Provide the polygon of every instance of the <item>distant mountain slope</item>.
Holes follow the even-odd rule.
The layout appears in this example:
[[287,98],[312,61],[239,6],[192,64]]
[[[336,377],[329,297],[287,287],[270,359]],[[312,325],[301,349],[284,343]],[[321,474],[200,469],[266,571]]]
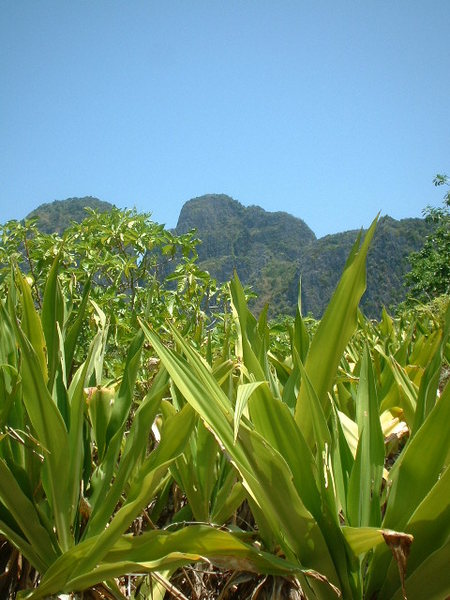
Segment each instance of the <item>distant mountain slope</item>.
[[200,265],[220,281],[228,281],[236,268],[242,282],[253,286],[259,295],[255,305],[256,310],[261,309],[268,300],[272,306],[277,305],[277,312],[291,312],[292,308],[287,299],[289,282],[295,274],[297,260],[302,249],[316,240],[315,234],[302,220],[284,212],[268,212],[257,206],[245,207],[237,201],[225,195],[206,195],[186,202],[181,210],[176,230],[179,235],[195,228],[202,243],[198,248]]
[[[311,313],[316,317],[321,316],[341,275],[348,255],[359,231],[349,231],[331,235],[318,239],[304,221],[284,212],[268,212],[257,206],[245,206],[226,195],[211,194],[190,200],[182,207],[175,232],[180,235],[194,229],[202,242],[198,248],[200,266],[221,282],[229,280],[235,268],[243,284],[251,286],[258,296],[253,302],[253,308],[257,313],[269,302],[271,316],[294,313],[297,299],[299,281],[302,277],[302,306],[304,314]],[[383,305],[388,307],[402,301],[405,295],[403,278],[408,268],[407,256],[422,247],[424,240],[433,227],[423,219],[406,219],[398,221],[386,216],[380,219],[368,257],[367,288],[361,304],[366,316],[378,318]],[[60,233],[73,221],[80,222],[86,215],[85,206],[107,212],[113,205],[91,197],[69,199],[41,205],[27,216],[38,218],[38,225],[42,231]]]
[[107,202],[89,196],[81,198],[71,198],[64,200],[56,200],[50,203],[46,203],[39,206],[28,215],[27,218],[38,218],[37,224],[40,230],[46,233],[53,233],[55,232],[60,234],[69,226],[72,221],[80,222],[87,216],[86,207],[92,208],[100,212],[106,212],[110,210],[113,205]]
[[[359,231],[348,231],[317,239],[312,231],[302,220],[281,212],[270,213],[257,206],[244,207],[238,202],[225,195],[207,195],[186,202],[181,211],[176,230],[180,234],[194,228],[203,243],[199,248],[199,265],[220,281],[228,281],[235,267],[242,282],[252,286],[258,296],[254,303],[254,309],[258,312],[267,301],[270,305],[272,315],[294,312],[297,299],[299,280],[302,276],[302,304],[304,313],[310,312],[317,317],[321,316],[330,298],[344,267],[349,252]],[[404,299],[403,277],[408,268],[407,257],[410,252],[418,250],[422,246],[424,238],[432,229],[423,219],[406,219],[397,221],[387,216],[380,219],[368,259],[367,290],[362,301],[362,308],[368,316],[378,317],[382,307],[396,304]]]
[[[379,220],[367,261],[367,288],[360,305],[368,317],[379,317],[382,306],[388,307],[400,303],[405,297],[405,290],[402,279],[409,268],[407,256],[422,247],[425,236],[431,232],[432,228],[424,219],[412,219],[396,220],[386,216]],[[305,313],[312,312],[316,317],[322,314],[332,294],[342,272],[349,252],[358,234],[358,229],[323,237],[310,246],[299,259],[295,278],[292,282],[288,295],[288,302],[293,305],[297,297],[297,279],[302,275],[302,306]]]

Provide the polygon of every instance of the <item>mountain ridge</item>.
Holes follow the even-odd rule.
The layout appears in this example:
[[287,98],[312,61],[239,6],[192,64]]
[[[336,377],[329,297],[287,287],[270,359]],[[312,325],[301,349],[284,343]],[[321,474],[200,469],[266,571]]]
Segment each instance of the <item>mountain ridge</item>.
[[[294,312],[297,301],[299,280],[302,280],[302,307],[305,314],[309,312],[318,318],[322,315],[343,270],[345,261],[360,230],[350,230],[317,238],[303,220],[283,212],[269,212],[259,207],[245,207],[235,200],[225,195],[206,195],[188,201],[182,208],[176,229],[176,233],[183,233],[194,227],[203,243],[199,248],[199,266],[207,270],[221,282],[230,279],[235,267],[242,282],[253,287],[258,296],[253,303],[255,310],[260,311],[267,302],[271,308],[272,315]],[[379,317],[383,306],[389,307],[402,301],[405,297],[406,290],[403,285],[403,278],[409,267],[407,260],[408,255],[422,246],[425,236],[431,232],[431,225],[424,220],[411,218],[396,220],[388,216],[381,216],[379,221],[367,262],[367,289],[360,305],[369,317]],[[229,216],[230,210],[239,226],[231,233],[227,229],[233,221]],[[227,243],[227,239],[234,236],[238,241],[245,240],[241,245]],[[252,218],[256,213],[260,221],[247,224],[245,217]]]
[[[245,206],[226,194],[206,194],[189,200],[183,205],[174,232],[181,235],[196,228],[196,235],[202,242],[198,247],[198,264],[220,282],[229,280],[235,268],[243,284],[251,286],[258,296],[253,301],[253,309],[258,313],[268,302],[271,316],[294,313],[297,302],[299,280],[302,280],[302,312],[321,317],[341,274],[345,261],[360,230],[352,230],[331,234],[318,238],[303,220],[283,211],[270,212],[257,205]],[[403,285],[403,278],[409,267],[407,260],[409,253],[420,249],[432,226],[423,219],[411,218],[398,220],[383,215],[379,221],[367,262],[367,289],[360,305],[368,317],[379,317],[382,307],[394,305],[404,299],[406,291]],[[113,205],[89,196],[84,198],[73,198],[39,206],[29,215],[38,219],[38,226],[48,232],[55,231],[60,232],[73,221],[81,221],[85,213],[82,204],[101,211],[111,209]],[[57,218],[55,222],[50,221],[53,213]]]

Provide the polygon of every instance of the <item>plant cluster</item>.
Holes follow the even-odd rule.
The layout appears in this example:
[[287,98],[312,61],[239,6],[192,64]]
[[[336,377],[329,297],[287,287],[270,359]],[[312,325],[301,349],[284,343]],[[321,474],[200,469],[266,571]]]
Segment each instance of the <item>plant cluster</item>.
[[[449,360],[450,311],[405,313],[395,320],[384,311],[380,323],[367,320],[357,308],[366,285],[366,258],[376,225],[357,238],[333,296],[320,323],[303,317],[299,300],[295,318],[269,325],[266,310],[257,319],[248,308],[248,296],[235,275],[220,313],[211,315],[213,281],[195,265],[195,244],[191,233],[177,238],[138,214],[114,210],[108,215],[93,214],[60,236],[38,234],[32,223],[8,224],[2,228],[0,329],[0,559],[5,566],[0,582],[0,594],[35,599],[78,592],[86,598],[240,598],[375,599],[440,600],[450,594],[448,564],[450,557],[450,449],[446,441],[450,410],[450,386],[442,383],[442,368]],[[189,564],[206,575],[189,578]],[[163,261],[182,254],[172,270]]]
[[[410,288],[410,294],[416,299],[427,302],[441,295],[449,296],[450,292],[450,192],[447,192],[444,197],[442,207],[435,207],[427,206],[423,211],[426,221],[434,225],[433,233],[428,236],[421,250],[410,255],[411,270],[406,276],[406,281]],[[444,186],[450,187],[449,176],[437,174],[433,182],[436,187]]]
[[[110,211],[101,213],[88,208],[88,215],[81,223],[73,222],[62,234],[41,232],[36,220],[12,221],[0,226],[0,293],[6,297],[12,264],[18,264],[30,285],[34,302],[38,309],[42,308],[44,290],[54,261],[58,257],[59,283],[69,309],[86,310],[87,316],[81,334],[86,348],[98,324],[99,315],[105,315],[109,331],[108,340],[109,361],[106,366],[114,373],[114,363],[111,355],[117,355],[119,368],[126,348],[133,338],[137,327],[137,315],[150,317],[157,328],[168,318],[183,322],[186,332],[193,332],[193,337],[201,338],[208,321],[209,306],[222,301],[222,293],[208,273],[196,265],[198,241],[192,232],[177,236],[149,219],[151,215],[131,210],[122,210],[112,207]],[[85,352],[79,358],[84,360]]]

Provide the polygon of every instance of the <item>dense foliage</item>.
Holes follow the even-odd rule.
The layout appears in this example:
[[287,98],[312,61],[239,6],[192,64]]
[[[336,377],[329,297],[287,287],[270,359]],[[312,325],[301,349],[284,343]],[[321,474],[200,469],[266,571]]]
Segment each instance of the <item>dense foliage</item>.
[[303,318],[299,293],[295,317],[268,324],[265,310],[256,319],[248,307],[248,298],[236,275],[229,284],[220,307],[211,308],[214,281],[196,266],[193,234],[175,235],[136,212],[113,210],[102,215],[94,212],[60,236],[40,233],[33,223],[8,223],[1,229],[0,289],[0,560],[5,570],[0,578],[0,595],[31,600],[82,591],[85,598],[178,598],[268,598],[313,599],[441,600],[450,594],[450,505],[450,448],[446,440],[450,411],[448,376],[450,317],[448,302],[441,298],[440,310],[408,310],[394,320],[385,310],[379,323],[367,320],[357,308],[366,287],[366,261],[377,223],[354,241],[338,284],[320,322]]
[[182,318],[185,329],[200,337],[207,320],[207,308],[217,297],[215,283],[207,273],[198,268],[196,261],[196,249],[198,242],[192,233],[176,235],[150,220],[150,216],[131,210],[122,211],[113,207],[106,212],[84,211],[85,219],[80,223],[74,222],[65,228],[63,235],[43,233],[34,220],[12,221],[0,226],[0,290],[5,297],[9,284],[12,264],[18,264],[30,283],[33,299],[38,307],[42,308],[47,280],[56,259],[59,263],[61,292],[70,299],[66,310],[86,309],[90,319],[83,326],[81,334],[88,344],[89,329],[96,329],[99,319],[106,321],[112,353],[118,355],[119,365],[127,346],[135,334],[138,316],[151,315],[155,327],[159,327],[166,318]]
[[[426,221],[433,224],[433,232],[425,238],[425,242],[421,250],[410,255],[411,270],[406,276],[406,280],[410,287],[410,295],[414,298],[424,301],[428,301],[440,295],[450,293],[450,192],[446,192],[442,207],[437,208],[428,206],[423,211]],[[436,186],[450,186],[448,177],[443,175],[437,175],[434,181]]]

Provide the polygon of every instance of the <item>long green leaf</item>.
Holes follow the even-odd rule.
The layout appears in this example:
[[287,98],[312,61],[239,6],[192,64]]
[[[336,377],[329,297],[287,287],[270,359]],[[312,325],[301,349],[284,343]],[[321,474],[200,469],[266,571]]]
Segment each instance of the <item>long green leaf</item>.
[[294,355],[294,350],[297,352],[303,365],[304,364],[309,350],[310,340],[305,323],[302,316],[301,299],[301,280],[300,280],[295,320],[291,336],[292,355]]
[[14,400],[19,383],[18,360],[13,326],[8,313],[5,307],[4,302],[0,301],[0,396],[2,399],[0,406],[0,428],[4,425],[8,416],[11,406]]
[[128,351],[126,362],[124,368],[124,375],[117,395],[115,399],[113,410],[108,423],[106,434],[106,440],[107,448],[105,457],[98,469],[91,479],[91,484],[93,489],[90,499],[91,505],[94,510],[97,503],[101,503],[108,492],[109,486],[112,479],[123,439],[123,434],[126,423],[127,416],[133,401],[134,387],[139,366],[143,340],[143,334],[139,331],[133,340]]
[[94,368],[94,363],[97,355],[101,350],[102,333],[98,332],[91,344],[85,363],[80,367],[81,375],[74,379],[74,385],[70,389],[70,416],[69,439],[70,454],[68,458],[68,467],[70,475],[68,480],[67,493],[70,504],[70,522],[74,523],[78,509],[82,478],[82,469],[84,458],[83,431],[85,416],[85,403],[84,388]]
[[[34,591],[22,593],[21,597],[30,600],[38,600],[60,592],[86,589],[104,580],[127,573],[147,571],[149,572],[169,568],[174,569],[190,563],[203,561],[212,562],[223,568],[256,572],[267,572],[275,575],[288,576],[297,576],[304,573],[298,566],[270,554],[261,551],[231,533],[203,525],[194,525],[175,532],[161,531],[151,531],[137,537],[129,536],[121,536],[101,561],[90,571],[80,572],[77,566],[84,556],[92,554],[97,538],[91,538],[67,552],[61,557],[53,570],[45,575],[40,586]],[[304,571],[305,576],[313,580],[319,576],[311,571]]]
[[[437,337],[434,352],[430,361],[426,368],[421,380],[412,430],[412,436],[418,430],[428,415],[435,404],[437,396],[437,393],[445,348],[450,334],[450,318],[446,318],[446,324],[441,335]],[[450,315],[450,302],[447,311]]]
[[[306,370],[324,411],[328,404],[328,393],[331,389],[341,357],[347,344],[355,330],[357,325],[357,308],[366,285],[366,272],[365,263],[368,250],[375,231],[377,219],[375,219],[366,234],[363,242],[359,248],[359,238],[355,243],[347,263],[346,267],[310,345],[305,365]],[[308,443],[312,444],[313,434],[312,417],[304,407],[308,404],[306,386],[301,385],[295,415],[295,419]]]
[[347,513],[351,526],[372,526],[376,527],[381,525],[381,514],[380,499],[384,461],[384,440],[379,415],[379,411],[376,387],[369,351],[366,345],[363,353],[356,405],[359,439],[356,457],[350,478],[347,503]]
[[134,417],[130,432],[127,439],[114,480],[101,502],[96,508],[86,528],[84,537],[89,537],[97,535],[105,528],[116,506],[125,490],[131,476],[147,445],[151,425],[159,408],[161,400],[167,388],[168,376],[166,369],[161,369],[158,373],[149,392],[140,405]]
[[0,520],[0,532],[8,541],[12,545],[19,551],[37,571],[43,573],[47,569],[48,565],[43,559],[38,549],[31,544],[13,529],[7,525],[4,521]]
[[89,279],[84,288],[81,302],[77,310],[76,318],[73,322],[67,329],[67,333],[65,337],[65,351],[66,373],[66,377],[68,379],[73,366],[73,361],[79,336],[80,335],[85,317],[86,310],[88,303],[91,286],[91,279]]
[[321,499],[320,503],[316,503],[312,512],[320,526],[341,581],[341,590],[345,597],[355,596],[356,592],[352,578],[349,576],[352,569],[349,558],[342,550],[344,543],[342,532],[339,525],[338,504],[336,497],[335,480],[332,457],[333,455],[332,438],[322,407],[306,371],[295,349],[294,355],[300,371],[308,402],[308,409],[312,417],[315,445],[317,469]]
[[[375,527],[366,527],[362,526],[358,527],[343,526],[342,530],[345,538],[356,558],[357,557],[362,554],[366,554],[370,550],[379,546],[385,546],[385,540],[383,536],[383,530]],[[393,533],[389,530],[384,530],[387,532]]]
[[[45,338],[40,318],[34,306],[30,287],[25,277],[24,278],[19,271],[16,277],[17,284],[21,294],[22,314],[21,327],[25,335],[28,339],[36,355],[43,378],[47,385],[48,379],[48,371],[45,350]],[[14,314],[13,319],[17,319],[17,315]]]
[[121,535],[125,532],[132,522],[150,502],[156,489],[165,475],[169,466],[182,452],[194,425],[195,417],[193,410],[187,405],[184,409],[166,422],[161,440],[157,447],[144,462],[133,480],[125,501],[121,508],[116,513],[106,529],[98,535],[92,553],[84,557],[76,568],[77,572],[89,571],[99,562]]
[[354,463],[354,458],[346,438],[338,411],[335,404],[332,404],[331,425],[331,431],[333,440],[331,457],[333,468],[334,480],[336,492],[336,508],[342,512],[346,522],[348,522],[347,511],[346,512],[349,479]]
[[[17,523],[21,531],[25,537],[25,545],[21,542],[18,549],[25,552],[29,546],[33,553],[33,555],[39,555],[39,562],[33,564],[37,568],[47,567],[57,558],[58,554],[51,536],[41,523],[34,503],[25,495],[20,486],[3,459],[0,459],[0,500],[10,513]],[[23,537],[16,532],[17,537],[15,541],[17,542]],[[5,524],[0,523],[0,530],[5,528]]]
[[252,382],[245,384],[241,384],[237,389],[237,393],[235,409],[234,418],[234,440],[236,441],[237,436],[240,423],[242,415],[248,403],[250,397],[257,388],[265,382],[260,381],[258,382]]
[[[409,377],[405,369],[391,356],[387,357],[388,364],[391,368],[394,379],[398,387],[400,405],[404,412],[405,419],[410,428],[413,427],[418,395],[418,389]],[[381,406],[381,411],[389,408],[386,402],[383,402]]]
[[[427,558],[442,547],[450,537],[450,504],[448,500],[450,496],[450,467],[448,466],[431,490],[418,507],[406,525],[405,530],[415,538],[408,558],[407,573],[410,578],[417,568],[418,569]],[[390,567],[387,572],[384,583],[380,593],[382,596],[391,597],[399,587],[397,566],[392,560]],[[439,577],[439,573],[435,572],[434,577]]]
[[269,379],[262,356],[264,345],[258,329],[258,324],[255,318],[248,309],[244,291],[236,273],[234,273],[234,277],[230,283],[230,288],[232,299],[232,307],[238,333],[238,340],[237,355],[243,357],[245,365],[249,373],[251,373],[256,381],[270,380]]
[[42,474],[43,478],[43,485],[53,510],[58,537],[62,550],[68,549],[73,542],[70,526],[70,500],[67,494],[67,479],[70,475],[67,470],[67,458],[69,454],[69,444],[68,433],[60,413],[47,388],[39,360],[31,344],[25,336],[21,328],[17,327],[18,339],[22,353],[22,365],[23,401],[32,424],[39,440],[45,452]]
[[292,476],[286,463],[279,453],[270,447],[266,441],[255,431],[251,431],[242,424],[239,430],[237,444],[234,443],[233,430],[233,418],[222,408],[229,402],[206,367],[181,338],[177,336],[177,341],[192,360],[189,365],[172,351],[165,347],[156,335],[141,323],[145,334],[157,351],[178,388],[211,428],[242,476],[244,485],[253,499],[261,508],[280,544],[290,558],[296,557],[300,564],[317,570],[327,576],[336,585],[338,578],[324,539],[317,524],[310,513],[306,510],[292,483]]
[[[443,467],[448,456],[448,444],[442,442],[447,438],[448,424],[450,420],[450,385],[447,385],[440,399],[436,404],[423,424],[409,443],[389,474],[391,484],[385,516],[382,523],[383,527],[388,529],[405,530],[408,522],[414,512],[439,479]],[[368,594],[374,594],[381,588],[391,559],[390,550],[378,548],[375,552],[370,572]]]
[[55,259],[47,277],[44,293],[42,308],[41,318],[43,330],[45,336],[47,353],[47,360],[49,371],[49,389],[53,389],[53,384],[59,364],[59,343],[57,327],[58,323],[61,330],[63,329],[65,318],[65,304],[58,278],[58,273],[60,257],[58,255]]

